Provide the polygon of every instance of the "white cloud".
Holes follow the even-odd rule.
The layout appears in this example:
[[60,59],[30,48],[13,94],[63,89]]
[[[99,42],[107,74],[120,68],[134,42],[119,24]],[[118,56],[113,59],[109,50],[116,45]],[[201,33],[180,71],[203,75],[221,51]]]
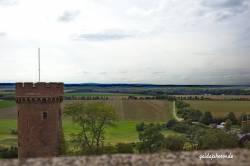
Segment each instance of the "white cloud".
[[[168,84],[203,83],[242,83],[248,82],[247,75],[241,73],[250,71],[249,58],[249,36],[247,30],[250,26],[249,0],[242,1],[224,0],[220,1],[188,0],[161,0],[157,1],[147,0],[131,0],[127,1],[119,0],[77,0],[73,1],[59,0],[52,1],[46,0],[41,1],[23,0],[13,5],[1,5],[0,16],[0,59],[0,81],[37,81],[37,61],[36,48],[41,46],[42,60],[42,81],[88,82],[139,82]],[[232,71],[236,72],[230,76]]]

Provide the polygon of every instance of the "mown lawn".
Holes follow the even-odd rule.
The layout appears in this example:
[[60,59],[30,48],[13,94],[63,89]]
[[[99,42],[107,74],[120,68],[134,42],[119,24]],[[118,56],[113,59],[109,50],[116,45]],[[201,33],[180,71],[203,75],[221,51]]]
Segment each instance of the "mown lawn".
[[5,108],[12,107],[16,105],[15,101],[4,100],[0,100],[0,109]]
[[[106,128],[105,133],[105,143],[108,144],[126,143],[131,142],[137,142],[138,140],[138,134],[136,130],[136,124],[140,122],[134,121],[120,121],[118,122],[117,122],[115,127],[110,127]],[[16,129],[16,120],[10,119],[0,119],[0,145],[4,145],[8,146],[17,144],[17,136],[11,134],[11,130]],[[70,139],[72,133],[76,133],[80,129],[78,125],[69,120],[64,120],[63,123],[63,127],[64,133],[66,140]],[[167,130],[163,131],[163,133],[165,136],[169,134],[180,134],[173,131]]]

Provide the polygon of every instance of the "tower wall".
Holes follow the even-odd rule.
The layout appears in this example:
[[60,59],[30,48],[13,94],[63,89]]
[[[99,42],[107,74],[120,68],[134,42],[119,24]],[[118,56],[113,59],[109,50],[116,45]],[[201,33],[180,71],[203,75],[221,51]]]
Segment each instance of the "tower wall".
[[18,154],[19,158],[40,157],[47,157],[58,156],[59,152],[60,141],[62,129],[61,124],[61,104],[63,100],[63,83],[16,83],[16,97],[18,121]]

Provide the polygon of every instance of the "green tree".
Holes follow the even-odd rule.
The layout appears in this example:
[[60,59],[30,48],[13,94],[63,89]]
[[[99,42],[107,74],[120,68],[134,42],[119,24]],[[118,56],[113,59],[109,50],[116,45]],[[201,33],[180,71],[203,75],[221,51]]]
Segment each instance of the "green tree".
[[166,128],[170,128],[177,124],[177,121],[175,119],[171,119],[167,122],[166,127]]
[[139,132],[143,131],[145,127],[145,125],[143,121],[142,123],[136,124],[136,131]]
[[186,138],[184,136],[176,135],[170,135],[166,137],[165,140],[165,145],[166,149],[173,150],[171,151],[176,151],[183,150],[184,144],[186,142]]
[[201,136],[199,141],[199,145],[201,149],[221,149],[230,148],[234,148],[238,146],[238,143],[237,136],[232,134],[226,133],[225,131],[218,129],[209,129],[204,133],[205,134]]
[[204,124],[208,125],[213,122],[213,117],[211,113],[207,111],[207,112],[204,113],[200,119],[200,122]]
[[158,125],[150,124],[145,126],[143,131],[139,131],[139,138],[140,142],[138,144],[138,151],[141,153],[151,153],[158,152],[162,150],[164,146],[164,137],[162,133],[161,135],[161,129]]
[[117,152],[120,153],[124,153],[128,154],[131,153],[129,154],[134,153],[134,149],[133,151],[134,147],[133,149],[133,144],[129,143],[118,143],[116,146]]
[[225,128],[227,131],[231,130],[232,122],[230,119],[227,119],[225,123]]
[[104,142],[104,131],[105,127],[109,126],[113,126],[117,116],[116,117],[116,112],[114,108],[108,105],[107,105],[100,103],[87,103],[89,104],[81,103],[74,103],[66,106],[65,109],[64,113],[72,119],[75,123],[79,125],[81,129],[78,133],[74,134],[73,135],[73,140],[72,140],[76,145],[77,148],[80,149],[80,152],[86,154],[97,154],[102,153]]
[[226,115],[226,119],[230,119],[233,125],[235,125],[239,122],[238,121],[234,113],[233,112],[229,112],[227,116]]
[[191,151],[194,150],[193,144],[189,142],[185,142],[183,148],[183,150],[187,151]]

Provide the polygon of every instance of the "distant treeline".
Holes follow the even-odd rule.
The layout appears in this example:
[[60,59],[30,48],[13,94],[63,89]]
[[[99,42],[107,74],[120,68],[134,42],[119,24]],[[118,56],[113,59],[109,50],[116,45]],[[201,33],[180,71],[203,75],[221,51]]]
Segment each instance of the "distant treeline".
[[[203,95],[207,94],[214,95],[250,95],[250,85],[165,85],[143,84],[102,84],[88,83],[86,84],[64,84],[65,92],[76,93],[115,93],[134,94],[149,95],[153,96],[164,95]],[[6,92],[13,92],[14,90],[15,84],[11,83],[0,83],[0,89]]]
[[[170,101],[175,100],[175,97],[173,96],[130,96],[126,97],[122,97],[121,99],[132,100],[172,100]],[[65,96],[64,99],[67,100],[106,100],[111,99],[114,97],[106,96]]]

